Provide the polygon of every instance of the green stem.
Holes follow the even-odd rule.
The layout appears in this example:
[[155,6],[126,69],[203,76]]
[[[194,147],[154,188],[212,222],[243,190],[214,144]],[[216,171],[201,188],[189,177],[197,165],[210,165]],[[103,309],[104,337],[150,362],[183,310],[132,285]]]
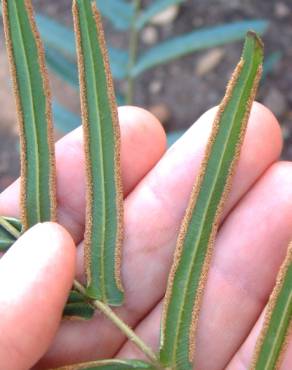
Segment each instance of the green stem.
[[74,287],[80,294],[84,296],[85,299],[89,301],[92,306],[100,311],[114,324],[124,333],[126,337],[136,345],[151,361],[159,370],[163,368],[158,360],[156,355],[148,345],[143,341],[142,341],[140,337],[136,335],[134,331],[117,316],[110,307],[103,303],[97,300],[93,300],[88,297],[86,293],[86,289],[78,281],[74,280]]
[[141,0],[134,0],[134,4],[135,10],[134,14],[130,31],[130,35],[129,48],[130,54],[129,58],[128,73],[127,81],[128,87],[127,85],[126,103],[129,105],[133,103],[134,91],[135,78],[133,77],[132,76],[132,70],[136,62],[137,50],[138,44],[138,40],[139,32],[136,26],[136,24],[141,7]]

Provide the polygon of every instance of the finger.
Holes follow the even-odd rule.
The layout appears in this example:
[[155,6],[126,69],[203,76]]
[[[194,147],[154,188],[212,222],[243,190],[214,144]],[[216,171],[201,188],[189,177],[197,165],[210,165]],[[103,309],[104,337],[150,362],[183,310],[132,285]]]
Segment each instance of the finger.
[[292,366],[292,336],[291,334],[288,340],[288,343],[287,348],[286,348],[284,353],[283,356],[282,364],[281,365],[280,370],[290,370]]
[[70,235],[61,227],[56,224],[46,223],[37,225],[22,236],[4,256],[0,261],[0,334],[0,368],[7,370],[25,370],[31,367],[44,353],[53,339],[60,321],[63,308],[73,281],[75,270],[75,247]]
[[[135,332],[143,341],[145,343],[157,353],[159,352],[159,335],[161,324],[161,318],[163,307],[163,303],[161,300],[147,317],[136,327]],[[126,341],[126,343],[122,347],[116,354],[116,358],[123,359],[139,359],[147,361],[146,355],[139,350],[135,344],[130,341]]]
[[[260,332],[264,319],[264,314],[262,314],[249,336],[230,362],[224,369],[229,370],[245,370],[250,368],[257,338]],[[151,313],[149,317],[142,321],[135,331],[138,336],[151,348],[157,351],[159,350],[159,335],[157,335],[159,329],[162,310],[162,302],[160,302]],[[147,361],[147,357],[131,342],[127,341],[121,349],[116,355],[117,358],[122,359],[139,359]],[[288,340],[287,348],[285,348],[281,362],[280,370],[291,370],[292,360],[292,335]],[[219,366],[218,369],[222,369]]]
[[[263,325],[265,312],[263,312],[248,337],[230,362],[225,370],[234,370],[232,369],[245,370],[250,368],[251,363],[257,339]],[[288,340],[288,344],[283,354],[283,359],[279,370],[291,370],[292,366],[292,335]]]
[[[163,296],[165,292],[166,282],[171,263],[179,227],[187,205],[189,197],[201,160],[215,112],[214,109],[206,115],[202,116],[185,137],[173,147],[135,189],[126,200],[125,225],[125,240],[123,274],[127,296],[126,303],[129,309],[133,309],[139,319],[153,307]],[[252,112],[248,130],[235,176],[231,194],[224,211],[225,216],[278,156],[281,148],[281,139],[279,127],[274,117],[262,105],[256,105]]]
[[[137,324],[155,305],[163,296],[165,292],[166,282],[171,262],[179,225],[184,213],[195,176],[197,172],[215,113],[214,109],[203,116],[199,120],[188,132],[185,136],[174,145],[127,198],[125,202],[125,241],[123,251],[123,278],[126,294],[125,305],[116,312],[132,326]],[[234,205],[271,164],[277,159],[281,149],[281,136],[279,127],[273,115],[261,105],[255,105],[252,111],[248,130],[238,168],[236,173],[235,184],[225,212],[226,215]],[[73,357],[73,361],[92,359],[94,356],[108,357],[113,355],[122,342],[123,337],[112,330],[111,326],[100,320],[100,316],[96,316],[95,320],[90,325],[79,323],[68,323],[62,327],[52,347],[44,361],[51,367],[57,366],[67,361]],[[61,349],[65,347],[71,349],[69,354]],[[79,338],[88,338],[86,344]],[[96,336],[96,330],[100,335]]]
[[[202,312],[199,323],[197,341],[197,367],[210,370],[224,368],[249,333],[263,309],[274,286],[277,273],[286,254],[287,246],[292,236],[292,163],[279,163],[273,165],[236,207],[226,220],[218,235],[215,252],[202,305]],[[213,353],[212,358],[207,353]]]
[[[124,193],[126,196],[154,165],[164,153],[166,144],[165,134],[161,125],[153,115],[143,109],[134,107],[123,107],[119,109],[119,115],[121,130],[121,164]],[[57,176],[58,200],[58,211],[59,221],[72,235],[76,243],[80,241],[83,236],[84,228],[85,206],[85,179],[84,156],[82,137],[82,129],[78,128],[60,140],[56,146]],[[19,214],[19,182],[17,181],[0,195],[0,214],[14,216]]]
[[[263,309],[273,288],[277,274],[286,254],[287,246],[292,237],[292,163],[279,163],[273,165],[230,214],[219,231],[216,241],[215,252],[208,279],[199,320],[195,359],[195,369],[216,370],[225,369],[228,362],[247,336]],[[161,316],[161,305],[137,327],[137,332],[154,345],[158,342],[159,325],[155,328],[153,323],[158,323]],[[129,341],[118,355],[124,357],[137,355],[137,351]],[[237,366],[229,369],[239,369]]]

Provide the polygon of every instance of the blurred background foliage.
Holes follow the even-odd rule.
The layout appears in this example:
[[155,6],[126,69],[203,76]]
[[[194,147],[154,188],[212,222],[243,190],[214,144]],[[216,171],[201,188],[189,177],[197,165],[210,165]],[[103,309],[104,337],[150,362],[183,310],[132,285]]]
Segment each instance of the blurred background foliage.
[[[283,123],[283,131],[286,141],[285,158],[292,158],[291,145],[291,131],[289,125],[292,115],[292,95],[288,88],[291,77],[283,76],[285,68],[292,69],[291,54],[288,44],[292,37],[292,18],[290,1],[253,1],[221,0],[216,1],[190,0],[106,0],[95,0],[103,16],[112,70],[119,104],[137,104],[151,110],[163,123],[168,133],[169,143],[173,143],[200,114],[220,101],[224,91],[226,82],[240,53],[242,39],[249,28],[263,34],[266,46],[266,57],[264,79],[259,99],[269,106]],[[53,106],[57,138],[79,125],[80,121],[74,35],[72,30],[71,9],[71,0],[36,0],[32,1],[37,11],[37,22],[45,46],[47,63],[50,71],[54,97]],[[1,83],[0,102],[2,107],[0,114],[0,190],[10,183],[17,174],[18,168],[17,151],[15,151],[15,109],[12,101],[4,46],[2,41],[0,51],[0,79]]]

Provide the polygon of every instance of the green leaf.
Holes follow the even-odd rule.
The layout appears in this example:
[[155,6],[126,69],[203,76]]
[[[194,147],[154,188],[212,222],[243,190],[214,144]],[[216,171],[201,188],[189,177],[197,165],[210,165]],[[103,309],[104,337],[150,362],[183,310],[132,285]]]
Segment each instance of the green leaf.
[[122,95],[117,93],[116,95],[116,99],[117,103],[119,106],[124,105],[126,104],[125,97]]
[[261,34],[265,31],[268,25],[267,21],[261,20],[251,20],[247,21],[237,22],[213,27],[203,28],[181,36],[179,36],[155,46],[144,53],[137,62],[131,73],[134,78],[143,72],[157,65],[163,64],[196,51],[214,47],[242,39],[250,28]]
[[[78,80],[78,75],[77,66],[76,62],[68,58],[57,50],[53,48],[46,48],[46,59],[48,67],[55,73],[68,83],[75,88],[78,88],[79,83]],[[127,55],[122,54],[115,49],[111,49],[109,54],[111,59],[116,61],[120,58],[119,64],[112,63],[113,68],[112,68],[115,72],[115,77],[118,79],[122,79],[126,76],[123,74],[125,70],[120,69],[117,65],[127,64]],[[119,105],[125,105],[125,100],[121,95],[116,97]],[[123,56],[125,58],[123,62],[122,61]]]
[[167,136],[167,141],[168,147],[170,147],[186,132],[183,130],[176,130],[178,131],[173,131],[168,133]]
[[6,220],[14,229],[14,231],[11,230],[12,233],[17,239],[22,232],[23,230],[23,225],[22,225],[20,220],[12,217],[1,217],[0,215],[0,218]]
[[160,359],[164,366],[181,370],[191,369],[195,346],[195,335],[201,300],[211,259],[215,237],[222,212],[231,184],[232,178],[239,155],[252,103],[254,99],[261,73],[263,56],[262,44],[255,34],[250,32],[247,36],[242,57],[232,77],[227,89],[226,94],[219,108],[201,167],[179,234],[173,263],[169,277],[165,299],[162,323]]
[[43,41],[47,47],[50,46],[69,57],[74,61],[76,57],[74,34],[71,29],[56,21],[46,16],[41,14],[36,14],[36,21]]
[[102,360],[98,361],[81,364],[68,366],[60,368],[56,370],[133,370],[155,370],[155,367],[149,363],[137,360]]
[[105,42],[99,15],[95,6],[91,4],[90,0],[74,0],[73,5],[73,11],[78,57],[81,96],[82,122],[83,120],[87,175],[87,209],[85,239],[85,261],[87,277],[87,293],[89,297],[113,305],[120,305],[123,300],[123,291],[120,276],[120,260],[122,236],[123,211],[122,207],[123,201],[120,173],[120,136],[117,113],[112,81],[105,46]]
[[[36,19],[42,38],[46,46],[46,52],[48,57],[55,58],[52,68],[57,64],[62,66],[63,72],[67,62],[69,64],[67,68],[70,70],[70,76],[72,81],[75,81],[73,76],[76,71],[74,71],[76,60],[76,54],[74,36],[73,30],[57,22],[50,18],[40,14],[37,14]],[[128,72],[127,67],[129,56],[128,52],[118,48],[110,47],[109,52],[113,76],[118,79],[122,79],[125,78]],[[50,59],[48,61],[50,65],[53,60]],[[76,72],[75,79],[77,79],[77,74]],[[66,76],[67,77],[69,71],[67,71]],[[62,70],[56,71],[60,73]]]
[[180,4],[186,1],[187,0],[156,0],[145,10],[141,13],[137,21],[136,25],[137,29],[141,30],[153,17],[162,12],[169,7],[173,5]]
[[108,50],[111,68],[112,73],[113,77],[119,80],[121,80],[127,77],[128,72],[127,68],[129,61],[129,55],[128,51],[123,50],[119,48],[109,47]]
[[84,301],[84,299],[82,295],[76,291],[72,290],[70,293],[68,300],[64,309],[63,316],[66,318],[73,319],[71,318],[83,319],[88,320],[92,318],[95,312],[95,310],[89,303]]
[[130,28],[134,14],[134,8],[133,4],[128,2],[124,0],[96,0],[96,4],[100,11],[103,16],[110,20],[114,27],[119,30],[127,30]]
[[267,57],[263,67],[263,79],[265,79],[269,73],[271,73],[275,68],[278,64],[282,58],[283,55],[282,52],[278,51],[276,52],[274,52]]
[[278,275],[276,285],[271,296],[267,308],[263,328],[258,339],[251,367],[252,370],[272,370],[280,368],[282,357],[292,330],[292,242],[288,248],[287,256],[282,266]]
[[31,2],[22,0],[16,1],[3,0],[3,16],[6,41],[17,107],[21,141],[21,203],[22,223],[26,229],[37,223],[56,219],[56,204],[55,171],[53,133],[49,87],[45,67],[43,50],[33,17]]
[[46,48],[46,61],[49,68],[72,86],[75,88],[78,88],[78,74],[76,62],[69,59],[57,50],[53,48]]
[[64,107],[55,101],[53,103],[53,109],[54,119],[57,129],[62,132],[65,133],[69,132],[73,130],[81,125],[81,120],[79,116],[68,110]]
[[6,252],[14,243],[18,238],[20,234],[22,231],[22,225],[19,220],[13,218],[5,217],[1,217],[0,215],[0,252]]

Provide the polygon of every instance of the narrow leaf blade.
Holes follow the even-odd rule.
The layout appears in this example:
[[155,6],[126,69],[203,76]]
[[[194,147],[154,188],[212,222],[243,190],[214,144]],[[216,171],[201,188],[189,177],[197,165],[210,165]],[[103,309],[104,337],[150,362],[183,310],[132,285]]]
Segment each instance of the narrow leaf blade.
[[226,94],[219,108],[208,144],[203,162],[192,193],[189,205],[180,230],[174,260],[169,278],[165,300],[162,324],[160,359],[165,366],[174,367],[178,370],[184,370],[191,369],[195,346],[195,335],[201,300],[213,249],[214,241],[223,207],[231,185],[231,180],[239,155],[252,103],[254,99],[261,73],[263,55],[261,42],[254,33],[248,33],[242,57],[232,77],[227,89]]
[[131,74],[135,77],[139,75],[146,70],[158,65],[165,63],[196,51],[205,49],[225,44],[242,39],[243,39],[246,33],[249,29],[253,29],[257,33],[261,34],[266,30],[268,23],[263,20],[251,20],[228,24],[196,30],[188,34],[179,36],[155,46],[144,53],[139,59]]
[[102,360],[98,361],[81,364],[68,366],[57,369],[59,370],[155,370],[155,368],[149,363],[137,360]]
[[[75,88],[78,88],[78,74],[76,61],[54,48],[52,47],[47,47],[46,52],[46,61],[49,68],[72,86]],[[126,77],[126,66],[128,62],[128,53],[120,49],[110,48],[109,50],[109,54],[111,62],[111,66],[113,75],[116,79],[120,80]]]
[[263,68],[263,79],[265,79],[269,74],[269,73],[273,72],[273,71],[279,63],[283,56],[282,52],[278,51],[277,51],[275,52],[274,52],[267,57],[266,58]]
[[122,196],[120,172],[120,137],[116,105],[111,77],[105,47],[105,42],[99,16],[95,6],[91,4],[89,0],[74,0],[73,5],[74,27],[75,27],[78,56],[79,75],[81,91],[81,103],[85,145],[87,176],[87,210],[85,240],[85,259],[87,278],[87,292],[90,297],[112,305],[120,305],[123,300],[123,291],[120,276],[120,266],[122,235]]
[[12,1],[3,0],[3,14],[5,35],[16,101],[21,141],[21,201],[22,223],[26,229],[37,223],[56,219],[56,200],[54,151],[52,118],[49,87],[44,59],[44,53],[34,20],[32,7],[30,1],[26,0]]
[[127,66],[128,68],[129,59],[129,55],[128,51],[117,48],[110,46],[112,47],[108,47],[108,51],[109,55],[111,70],[114,78],[121,80],[127,77],[128,73]]
[[39,29],[43,40],[46,46],[49,46],[55,49],[74,60],[76,54],[75,49],[74,34],[70,28],[42,14],[37,13],[36,17],[36,21]]
[[159,1],[154,1],[148,8],[141,13],[137,21],[136,25],[137,29],[141,30],[153,17],[162,12],[169,7],[173,5],[177,5],[182,3],[186,1],[187,0],[157,0]]
[[[46,46],[46,51],[50,58],[48,61],[53,63],[50,67],[54,68],[57,62],[62,65],[62,70],[68,62],[71,70],[69,74],[73,75],[75,71],[72,70],[73,66],[76,62],[76,55],[74,37],[73,31],[69,28],[60,23],[55,21],[52,19],[41,14],[37,14],[36,19],[42,38]],[[109,47],[109,54],[113,76],[118,79],[124,79],[128,73],[127,68],[129,57],[128,52],[119,48]],[[74,77],[76,82],[77,73]],[[58,60],[50,60],[53,58]],[[61,72],[57,70],[58,73]]]
[[57,129],[63,133],[65,133],[69,132],[73,130],[81,125],[81,120],[79,116],[68,110],[57,102],[55,100],[53,103],[53,110],[54,118]]
[[178,131],[173,131],[168,133],[167,136],[167,141],[168,147],[171,147],[176,141],[180,139],[180,137],[187,131],[181,130],[176,130]]
[[69,59],[57,50],[49,46],[46,50],[46,61],[49,68],[72,86],[75,88],[78,88],[78,74],[76,62]]
[[70,320],[75,319],[81,319],[88,320],[92,318],[94,314],[95,310],[88,302],[85,302],[83,296],[74,290],[73,289],[70,293],[69,297],[63,312],[63,317],[70,319]]
[[132,20],[134,16],[134,5],[124,0],[96,0],[96,3],[102,15],[111,21],[111,22],[116,29],[123,30],[128,30],[132,24]]
[[22,231],[22,226],[19,220],[13,218],[3,217],[0,216],[0,252],[5,252],[12,246],[19,236]]
[[278,275],[276,285],[271,296],[267,307],[265,319],[262,330],[258,339],[251,367],[252,370],[272,370],[280,368],[282,357],[289,338],[292,332],[292,242],[288,248],[287,256],[282,266]]
[[126,100],[124,96],[125,95],[122,95],[118,93],[116,95],[116,99],[118,106],[121,106],[126,105]]

